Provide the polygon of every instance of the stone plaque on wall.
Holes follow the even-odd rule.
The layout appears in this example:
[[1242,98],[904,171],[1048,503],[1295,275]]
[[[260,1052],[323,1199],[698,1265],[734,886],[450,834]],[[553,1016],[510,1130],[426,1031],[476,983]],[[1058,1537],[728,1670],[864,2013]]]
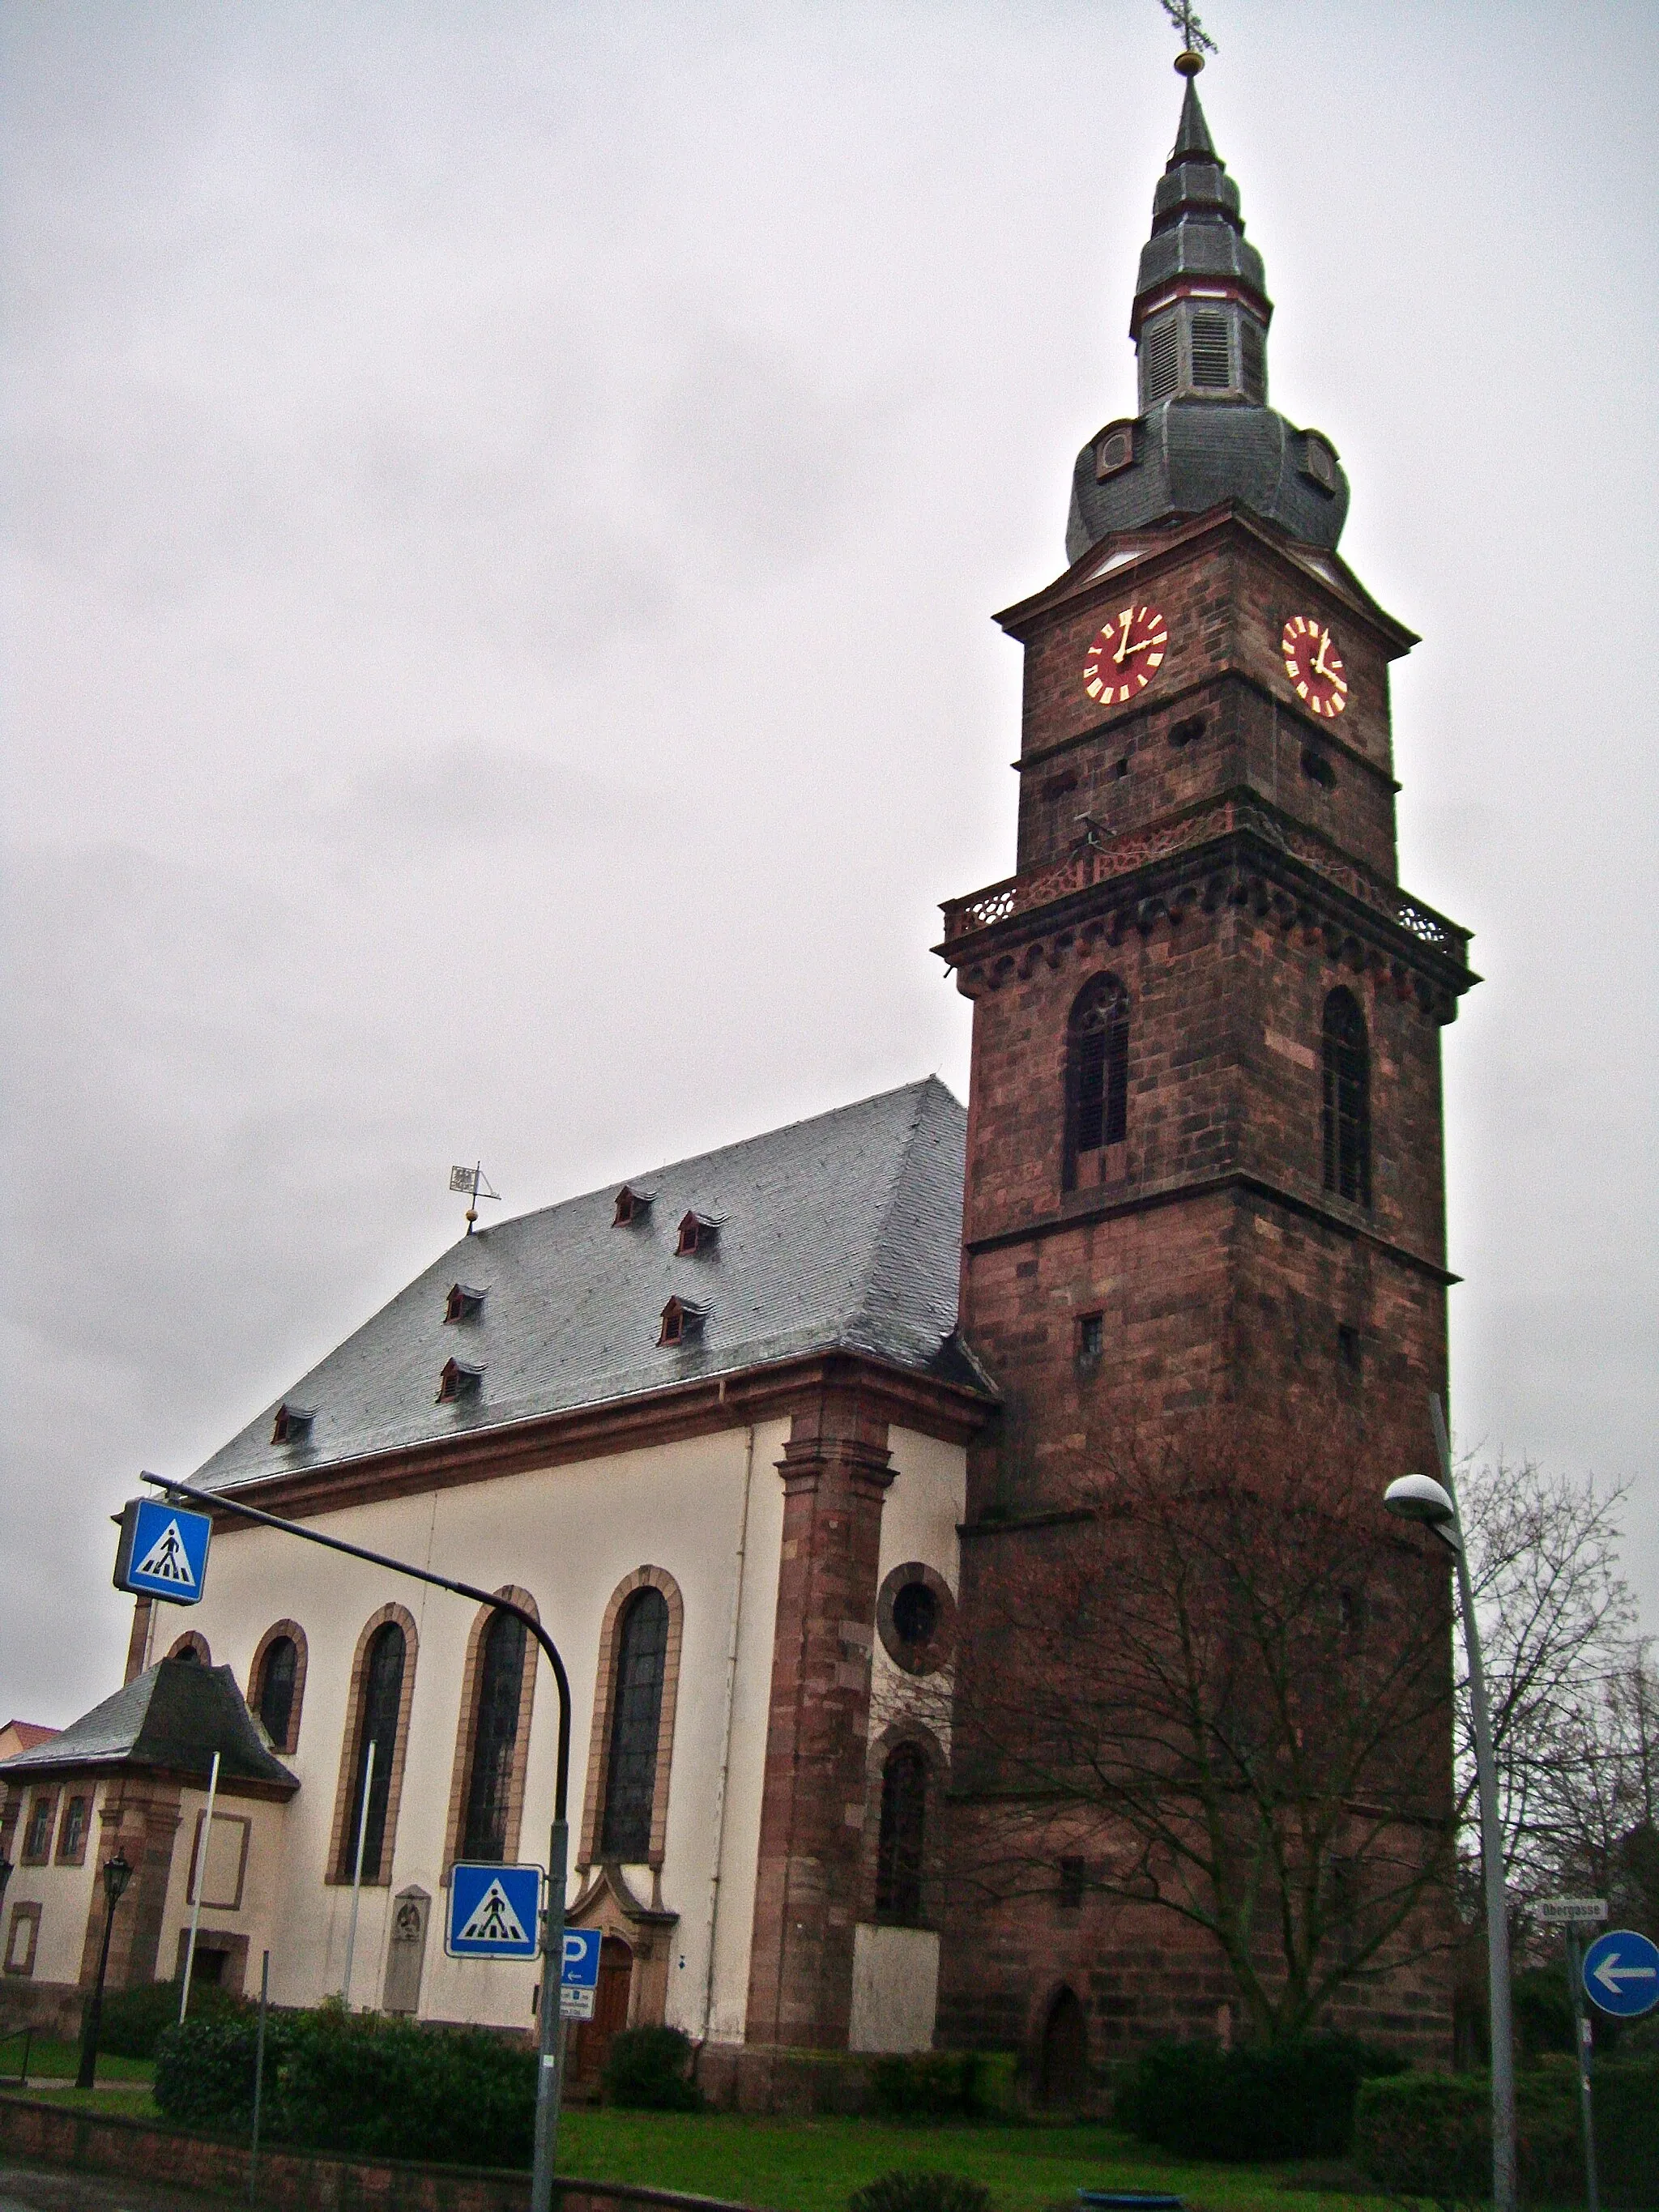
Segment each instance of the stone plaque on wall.
[[418,2009],[431,1900],[428,1892],[413,1886],[399,1893],[394,1901],[383,1992],[383,2009],[390,2013],[416,2014]]

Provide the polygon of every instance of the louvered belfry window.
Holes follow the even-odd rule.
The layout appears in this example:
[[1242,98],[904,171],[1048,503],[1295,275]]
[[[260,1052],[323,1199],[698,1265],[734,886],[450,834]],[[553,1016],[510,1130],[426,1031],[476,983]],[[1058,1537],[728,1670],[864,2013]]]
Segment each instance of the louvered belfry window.
[[526,1645],[526,1625],[513,1615],[496,1613],[484,1635],[461,1856],[466,1860],[500,1863],[505,1858],[508,1804],[518,1730]]
[[1371,1203],[1370,1131],[1368,1039],[1364,1016],[1351,992],[1340,987],[1329,994],[1324,1007],[1322,1044],[1323,1104],[1323,1179],[1325,1188],[1367,1208]]
[[1142,340],[1142,405],[1146,408],[1175,392],[1179,379],[1177,323],[1174,314],[1147,330]]
[[1190,324],[1192,382],[1196,389],[1226,389],[1231,385],[1228,320],[1224,314],[1206,311],[1194,312]]
[[1127,1133],[1128,1006],[1127,990],[1115,976],[1101,975],[1087,984],[1073,1007],[1068,1034],[1066,1187],[1073,1186],[1080,1158],[1125,1139]]
[[600,1849],[604,1859],[639,1864],[648,1859],[656,1788],[659,1736],[666,1658],[669,1620],[667,1603],[660,1591],[648,1587],[636,1592],[623,1612],[618,1632],[616,1674]]

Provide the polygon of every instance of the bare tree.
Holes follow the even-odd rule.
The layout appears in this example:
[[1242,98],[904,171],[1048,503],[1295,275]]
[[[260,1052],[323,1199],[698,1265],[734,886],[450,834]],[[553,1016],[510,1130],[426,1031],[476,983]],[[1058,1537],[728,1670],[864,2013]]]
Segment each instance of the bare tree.
[[958,1668],[949,1877],[957,1897],[991,1901],[1077,1887],[1167,1911],[1206,1933],[1224,1955],[1254,2033],[1279,2039],[1310,2027],[1343,1987],[1376,1978],[1452,1934],[1446,1905],[1455,1822],[1449,1588],[1443,1565],[1382,1515],[1378,1483],[1329,1432],[1286,1437],[1281,1422],[1271,1431],[1213,1427],[1151,1461],[1131,1450],[1114,1458],[1046,1524],[998,1540],[994,1570],[977,1574],[964,1612],[973,1628]]

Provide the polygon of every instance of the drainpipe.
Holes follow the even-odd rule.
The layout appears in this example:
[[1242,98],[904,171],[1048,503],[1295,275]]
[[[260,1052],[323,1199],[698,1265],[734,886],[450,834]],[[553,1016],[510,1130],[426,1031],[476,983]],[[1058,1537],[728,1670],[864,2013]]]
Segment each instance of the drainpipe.
[[755,1426],[748,1425],[743,1496],[735,1561],[734,1584],[726,1652],[721,1758],[717,1778],[714,1808],[714,1850],[706,1923],[707,1965],[701,2041],[706,2043],[709,2033],[715,1975],[715,1937],[724,1842],[726,1793],[730,1764],[741,1611],[744,1587],[747,1532],[755,1449]]

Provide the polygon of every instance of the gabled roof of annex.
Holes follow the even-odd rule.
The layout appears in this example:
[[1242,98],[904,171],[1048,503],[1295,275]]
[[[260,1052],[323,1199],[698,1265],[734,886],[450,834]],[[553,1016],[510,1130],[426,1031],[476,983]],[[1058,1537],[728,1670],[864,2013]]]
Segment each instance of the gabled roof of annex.
[[[459,1242],[204,1464],[192,1480],[211,1489],[272,1480],[741,1372],[816,1353],[859,1352],[993,1401],[995,1392],[956,1337],[966,1129],[965,1109],[934,1077],[692,1158],[628,1177],[627,1189],[647,1199],[620,1220],[617,1183],[484,1229]],[[699,1327],[677,1342],[661,1342],[663,1310],[673,1298],[702,1310]],[[689,1214],[718,1225],[718,1235],[681,1252],[680,1227]],[[281,1404],[304,1406],[311,1419],[274,1443],[274,1419]],[[440,1397],[441,1371],[452,1362],[465,1370],[470,1387]],[[453,1320],[453,1289],[466,1285],[465,1317]]]

